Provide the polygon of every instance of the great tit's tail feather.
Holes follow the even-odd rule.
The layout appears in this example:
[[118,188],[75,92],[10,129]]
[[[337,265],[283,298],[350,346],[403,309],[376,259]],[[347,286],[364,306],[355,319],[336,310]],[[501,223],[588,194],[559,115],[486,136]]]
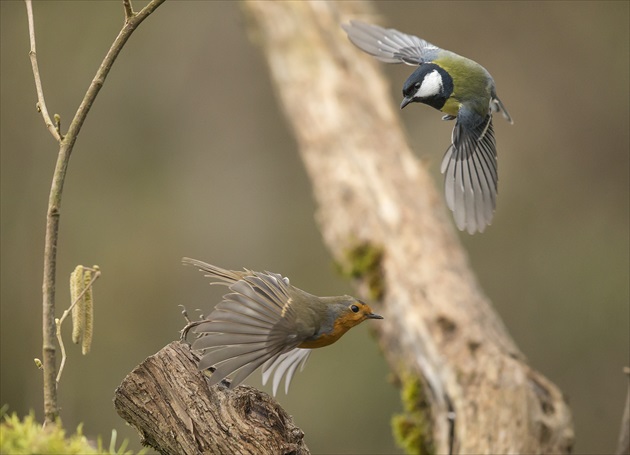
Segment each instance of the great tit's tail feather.
[[500,112],[505,119],[511,124],[515,124],[514,123],[509,113],[505,107],[505,106],[499,98],[495,96],[495,97],[492,98],[491,103],[491,108],[493,112]]

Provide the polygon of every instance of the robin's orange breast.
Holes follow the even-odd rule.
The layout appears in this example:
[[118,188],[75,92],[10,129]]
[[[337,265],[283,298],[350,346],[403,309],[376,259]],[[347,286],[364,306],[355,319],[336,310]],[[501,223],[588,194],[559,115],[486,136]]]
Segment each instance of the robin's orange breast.
[[300,348],[313,349],[327,346],[335,342],[351,328],[359,323],[364,319],[357,320],[347,317],[340,317],[334,322],[333,330],[329,333],[325,333],[314,339],[310,339],[303,342],[297,346]]

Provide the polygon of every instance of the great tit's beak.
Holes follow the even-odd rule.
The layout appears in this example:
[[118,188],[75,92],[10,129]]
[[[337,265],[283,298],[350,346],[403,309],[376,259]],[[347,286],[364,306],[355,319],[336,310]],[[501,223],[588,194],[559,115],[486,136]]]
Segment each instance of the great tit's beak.
[[366,315],[367,318],[372,319],[384,319],[383,316],[374,313],[370,313]]
[[400,107],[401,110],[406,106],[413,101],[413,98],[411,97],[405,96],[403,99],[401,104]]

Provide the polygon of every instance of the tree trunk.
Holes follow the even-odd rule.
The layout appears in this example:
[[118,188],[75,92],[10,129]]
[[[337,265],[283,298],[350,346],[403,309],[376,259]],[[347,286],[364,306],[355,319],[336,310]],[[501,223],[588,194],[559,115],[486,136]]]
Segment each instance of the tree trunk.
[[[358,279],[359,292],[377,302],[385,319],[378,327],[378,338],[385,356],[401,382],[405,413],[394,420],[394,432],[409,453],[569,453],[574,439],[570,411],[558,388],[528,365],[479,286],[430,177],[409,148],[385,82],[375,61],[350,45],[339,23],[366,15],[365,2],[245,2],[245,10],[254,25],[254,35],[266,56],[274,86],[299,145],[299,150],[311,180],[318,207],[318,220],[326,243],[344,270]],[[204,376],[197,372],[194,358],[185,346],[174,342],[136,368],[116,391],[117,412],[141,432],[145,443],[165,453],[307,453],[302,434],[282,409],[266,395],[249,387],[208,389]]]
[[116,390],[114,402],[118,414],[140,432],[143,443],[163,454],[175,454],[190,455],[197,454],[252,455],[267,454],[306,455],[310,453],[303,440],[304,433],[294,424],[290,416],[267,394],[248,386],[241,386],[232,390],[223,386],[209,387],[207,377],[197,370],[198,359],[186,343],[172,342],[154,355],[148,358],[133,370]]
[[355,17],[374,23],[375,17],[366,18],[365,2],[269,2],[247,1],[244,8],[254,25],[252,34],[264,52],[278,98],[299,145],[299,150],[311,180],[318,209],[318,219],[325,242],[336,259],[357,277],[362,294],[380,301],[385,320],[378,326],[378,338],[384,353],[403,385],[406,414],[396,419],[394,431],[409,452],[470,453],[569,453],[574,439],[570,411],[559,389],[529,366],[476,281],[445,210],[443,198],[408,145],[386,83],[375,60],[356,49],[348,40],[339,24]]

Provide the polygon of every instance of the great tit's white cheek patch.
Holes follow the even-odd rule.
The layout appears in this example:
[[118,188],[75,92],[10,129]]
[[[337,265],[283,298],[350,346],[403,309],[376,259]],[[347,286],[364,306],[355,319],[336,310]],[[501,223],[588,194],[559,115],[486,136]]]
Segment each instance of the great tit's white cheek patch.
[[438,71],[434,70],[426,75],[419,89],[415,92],[414,98],[418,98],[423,99],[432,97],[438,95],[442,92],[443,86],[442,78]]

